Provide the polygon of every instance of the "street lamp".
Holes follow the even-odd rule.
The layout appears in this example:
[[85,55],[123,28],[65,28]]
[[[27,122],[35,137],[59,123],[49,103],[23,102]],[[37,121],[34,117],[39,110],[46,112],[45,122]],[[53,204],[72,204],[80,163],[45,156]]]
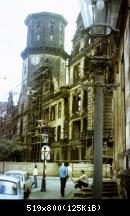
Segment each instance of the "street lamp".
[[49,160],[50,160],[50,147],[48,145],[44,145],[41,150],[41,158],[43,161],[43,173],[42,180],[41,191],[46,191],[46,161]]
[[44,146],[43,149],[43,173],[42,180],[41,191],[46,191],[46,146]]
[[110,65],[111,61],[116,54],[115,35],[116,29],[115,31],[117,19],[120,6],[121,0],[79,0],[82,18],[84,24],[85,30],[83,30],[83,35],[87,36],[89,51],[84,49],[84,53],[90,64],[90,74],[91,70],[95,70],[96,74],[95,81],[95,105],[94,128],[94,167],[93,186],[93,190],[94,198],[102,198],[102,174],[103,168],[102,170],[103,160],[103,90],[105,85],[104,80],[104,69]]

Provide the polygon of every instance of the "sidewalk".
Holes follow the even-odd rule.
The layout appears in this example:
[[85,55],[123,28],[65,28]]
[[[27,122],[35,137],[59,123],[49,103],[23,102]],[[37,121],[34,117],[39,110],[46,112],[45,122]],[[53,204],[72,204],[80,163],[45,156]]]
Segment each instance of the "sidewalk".
[[74,184],[70,178],[67,181],[65,191],[65,196],[63,197],[61,197],[60,190],[60,178],[58,177],[46,177],[46,191],[41,191],[41,189],[42,177],[38,177],[38,188],[32,188],[32,190],[30,194],[28,199],[30,200],[33,199],[54,199],[52,200],[57,199],[74,199],[74,193],[75,189],[74,188]]
[[[71,179],[71,178],[68,179],[66,185],[65,192],[65,196],[63,197],[61,197],[60,190],[60,178],[58,177],[46,177],[46,181],[45,179],[46,185],[46,191],[41,191],[42,177],[40,176],[38,176],[38,188],[35,188],[33,187],[29,196],[28,200],[56,200],[63,199],[61,200],[70,199],[92,199],[92,197],[90,198],[91,197],[77,196],[79,197],[74,196],[75,194],[76,193],[81,192],[74,188],[74,183]],[[117,199],[118,197],[116,196],[115,198],[108,196],[106,197],[102,199]],[[90,177],[89,180],[90,185],[92,184],[92,180]],[[75,178],[74,179],[75,181]]]

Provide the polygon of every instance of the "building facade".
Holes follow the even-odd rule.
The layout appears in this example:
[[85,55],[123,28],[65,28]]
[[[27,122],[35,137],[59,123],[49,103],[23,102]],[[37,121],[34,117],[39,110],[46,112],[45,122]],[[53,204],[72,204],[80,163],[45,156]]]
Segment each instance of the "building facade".
[[[77,19],[77,28],[73,40],[73,48],[70,57],[64,50],[64,30],[67,23],[65,19],[60,15],[46,12],[31,14],[26,18],[25,23],[28,29],[27,40],[27,46],[21,55],[23,59],[22,82],[22,89],[19,101],[19,115],[17,127],[17,133],[24,137],[24,142],[29,145],[27,160],[40,161],[40,152],[41,148],[44,143],[50,145],[51,151],[51,161],[62,161],[64,160],[81,162],[85,160],[93,162],[94,133],[95,103],[95,76],[97,68],[92,66],[86,57],[85,52],[91,55],[95,54],[98,55],[102,51],[105,56],[106,50],[106,41],[94,41],[92,47],[89,39],[86,35],[82,35],[81,31],[84,27],[80,13]],[[115,40],[116,44],[117,52],[115,56],[109,64],[103,68],[104,72],[103,80],[104,84],[103,99],[103,163],[113,164],[114,170],[119,170],[126,167],[126,157],[128,160],[129,147],[129,73],[129,21],[128,2],[121,1],[118,10],[118,18],[115,24],[115,28],[119,29],[120,33]],[[111,45],[109,52],[113,50],[112,43]],[[66,68],[67,59],[68,63]]]
[[114,153],[114,164],[115,170],[119,171],[124,169],[129,166],[130,168],[129,160],[130,160],[129,156],[130,146],[129,139],[130,141],[129,126],[129,122],[130,118],[129,113],[129,83],[130,85],[129,78],[129,63],[130,65],[129,56],[129,47],[130,39],[129,41],[130,21],[129,10],[130,2],[126,1],[125,3],[122,3],[122,11],[124,11],[125,15],[123,19],[124,20],[120,20],[120,30],[121,34],[120,41],[118,48],[119,48],[119,52],[117,60],[118,64],[116,62],[116,72],[117,70],[116,76],[117,82],[120,84],[118,89],[117,90],[114,95],[113,102],[114,100],[114,114],[115,112],[114,119],[115,136],[114,139],[115,145],[113,155]]
[[[87,36],[81,37],[81,29],[84,28],[81,16],[80,14],[77,20],[77,30],[74,36],[73,43],[73,49],[71,55],[69,59],[69,83],[66,87],[66,91],[68,92],[68,96],[66,95],[67,99],[63,99],[67,102],[69,112],[64,114],[62,119],[64,127],[60,125],[56,127],[58,132],[58,128],[61,128],[62,133],[60,140],[56,140],[54,152],[54,156],[55,160],[83,161],[86,160],[92,162],[93,160],[94,131],[94,115],[95,93],[94,84],[95,80],[95,76],[96,68],[92,72],[90,69],[90,65],[83,51],[83,50],[87,49],[88,52],[90,52],[89,47],[89,42],[86,37]],[[113,152],[114,132],[112,106],[113,90],[106,88],[104,91],[104,102],[103,121],[104,133],[103,138],[104,144],[103,155],[104,163],[112,163],[113,157]],[[113,83],[113,76],[108,77],[108,69],[107,67],[104,77],[104,82],[109,83]],[[62,106],[64,107],[65,101]],[[59,122],[56,120],[57,124]],[[66,134],[66,130],[67,132],[67,137]],[[67,128],[67,130],[64,129]]]

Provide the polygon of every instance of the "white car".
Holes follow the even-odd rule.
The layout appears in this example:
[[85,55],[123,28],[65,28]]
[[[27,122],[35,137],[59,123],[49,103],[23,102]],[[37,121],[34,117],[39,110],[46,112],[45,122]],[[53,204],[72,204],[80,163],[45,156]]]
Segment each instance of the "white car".
[[24,192],[24,196],[25,198],[28,197],[31,191],[33,182],[32,178],[28,172],[21,170],[12,170],[5,172],[5,175],[12,176],[13,176],[19,179],[21,184],[21,188],[22,188]]
[[0,175],[0,199],[4,200],[5,199],[10,200],[8,199],[15,200],[13,199],[19,200],[24,199],[24,193],[22,189],[21,188],[20,184],[20,180],[15,177],[11,176]]

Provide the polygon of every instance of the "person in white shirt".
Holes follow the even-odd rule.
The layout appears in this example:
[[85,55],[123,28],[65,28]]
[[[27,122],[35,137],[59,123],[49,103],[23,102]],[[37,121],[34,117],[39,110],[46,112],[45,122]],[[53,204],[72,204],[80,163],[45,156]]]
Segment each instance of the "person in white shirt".
[[69,163],[68,164],[68,175],[72,182],[74,183],[73,175],[73,171]]
[[69,164],[68,162],[68,174],[70,178],[72,175],[72,169],[70,165]]
[[83,189],[81,188],[83,187],[88,187],[89,183],[88,178],[88,176],[86,175],[84,170],[81,170],[81,175],[75,182],[75,188]]
[[33,171],[33,175],[34,179],[35,188],[37,188],[37,178],[38,174],[37,165],[35,165],[35,167]]

